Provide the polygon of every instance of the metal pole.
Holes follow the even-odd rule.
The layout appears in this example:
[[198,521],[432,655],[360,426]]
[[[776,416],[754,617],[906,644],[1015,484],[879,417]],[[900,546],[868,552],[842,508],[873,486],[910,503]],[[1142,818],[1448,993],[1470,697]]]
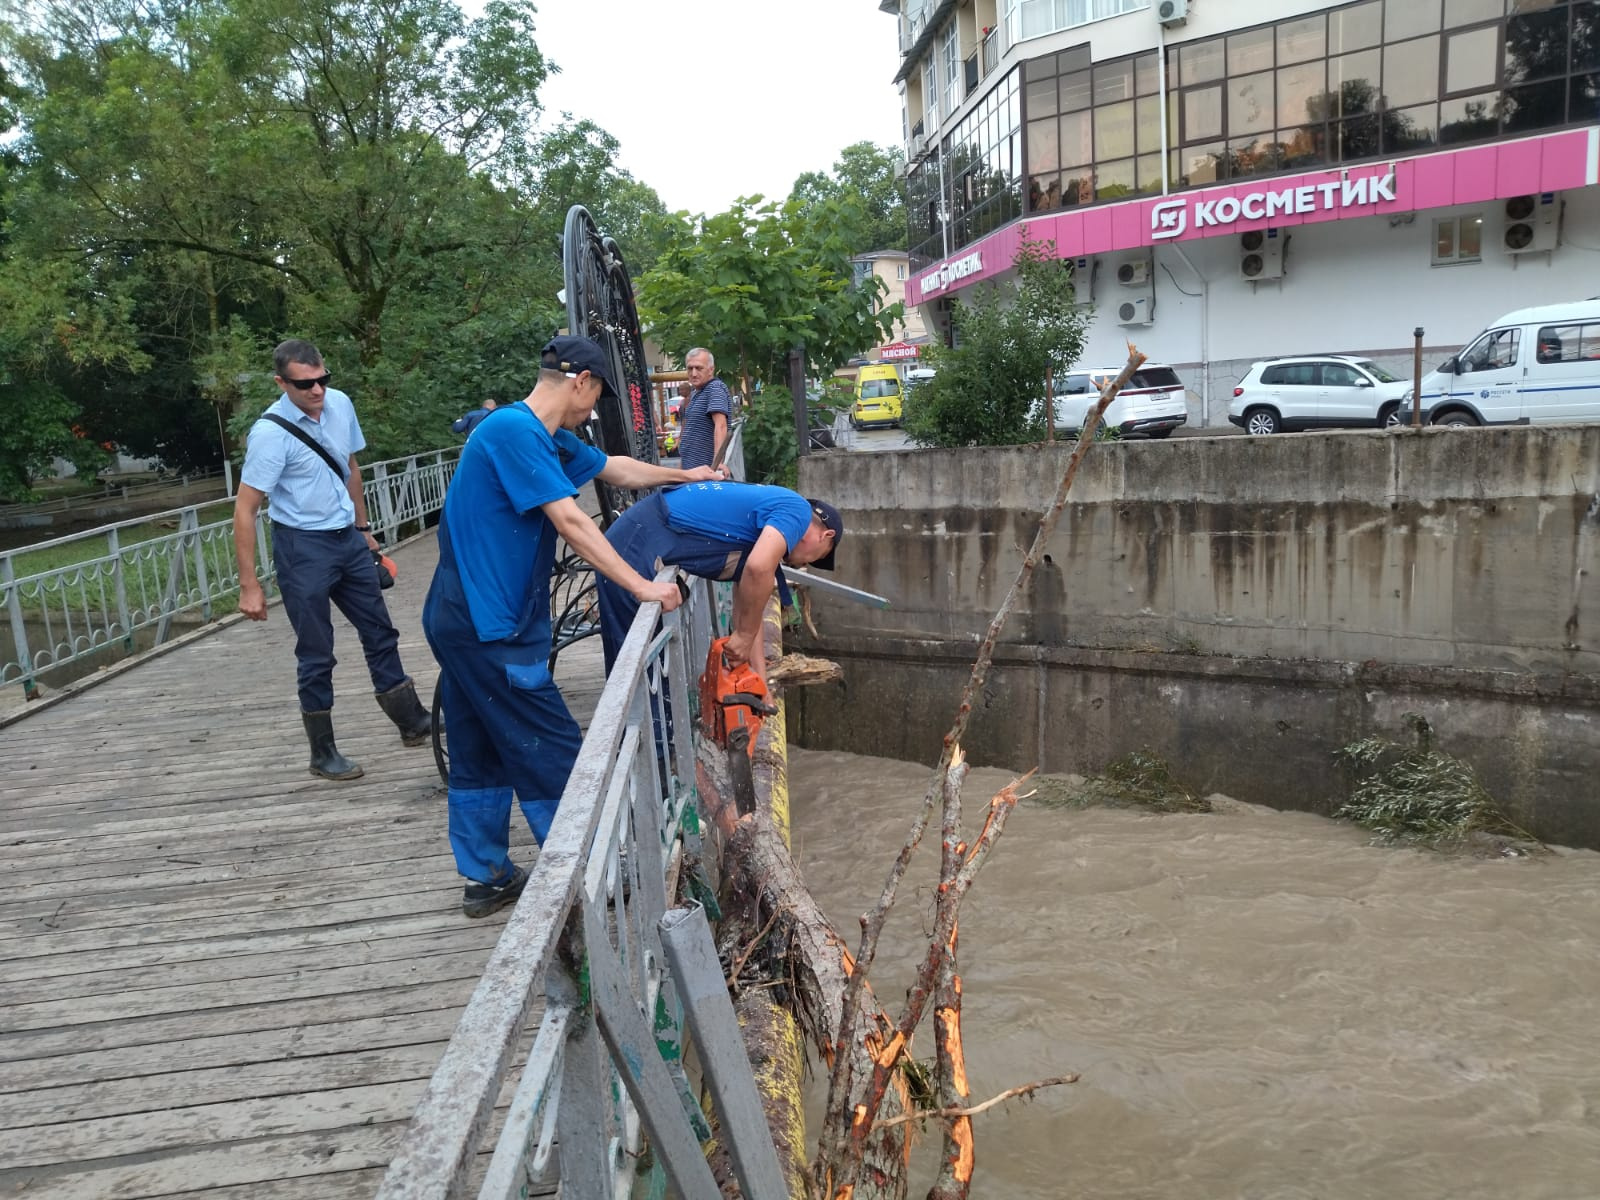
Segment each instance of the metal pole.
[[732,1164],[744,1196],[750,1200],[781,1200],[789,1194],[746,1051],[738,1034],[739,1027],[703,908],[695,904],[665,912],[658,924],[662,944],[704,1071],[705,1081],[720,1116]]
[[788,379],[792,397],[799,456],[804,457],[808,454],[809,424],[805,393],[805,355],[803,347],[794,347],[788,353]]
[[1420,428],[1422,364],[1422,347],[1424,330],[1421,326],[1414,328],[1414,379],[1411,424],[1413,428]]

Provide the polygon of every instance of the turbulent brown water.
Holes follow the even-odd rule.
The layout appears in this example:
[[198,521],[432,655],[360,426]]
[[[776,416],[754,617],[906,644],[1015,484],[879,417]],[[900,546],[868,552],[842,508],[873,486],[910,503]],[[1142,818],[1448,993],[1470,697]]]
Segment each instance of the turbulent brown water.
[[[1081,1073],[1081,1081],[977,1117],[978,1197],[1096,1200],[1120,1198],[1562,1200],[1600,1196],[1600,854],[1560,850],[1545,858],[1473,860],[1372,846],[1361,829],[1319,817],[1227,803],[1213,815],[1155,815],[1119,810],[1072,811],[1022,803],[967,901],[960,924],[966,1047],[974,1101],[1041,1076]],[[861,915],[876,897],[928,783],[928,766],[790,748],[794,846],[811,889],[854,950]],[[937,818],[880,951],[874,986],[892,1013],[903,1000],[914,939],[930,922],[929,888],[937,870]],[[979,769],[963,790],[974,829],[986,802],[1010,775]],[[918,1148],[923,1160],[939,1148],[931,1127]],[[933,1055],[924,1031],[915,1053]]]

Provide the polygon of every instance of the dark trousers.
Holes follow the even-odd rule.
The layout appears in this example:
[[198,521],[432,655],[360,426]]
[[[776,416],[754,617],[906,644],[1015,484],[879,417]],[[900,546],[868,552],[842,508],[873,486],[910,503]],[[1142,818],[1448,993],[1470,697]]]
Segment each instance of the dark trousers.
[[450,841],[459,874],[472,881],[491,883],[506,879],[513,869],[509,854],[509,819],[514,798],[519,804],[537,842],[544,844],[583,738],[547,668],[550,640],[547,615],[508,639],[480,642],[445,537],[441,537],[441,556],[423,613],[423,629],[441,669],[438,685],[449,742],[448,820]]
[[398,635],[382,598],[372,557],[363,537],[352,527],[328,531],[300,530],[274,522],[272,530],[274,563],[284,608],[296,636],[297,677],[300,706],[304,712],[325,711],[333,707],[334,634],[330,603],[336,606],[355,627],[362,644],[375,692],[389,691],[407,680],[398,653]]

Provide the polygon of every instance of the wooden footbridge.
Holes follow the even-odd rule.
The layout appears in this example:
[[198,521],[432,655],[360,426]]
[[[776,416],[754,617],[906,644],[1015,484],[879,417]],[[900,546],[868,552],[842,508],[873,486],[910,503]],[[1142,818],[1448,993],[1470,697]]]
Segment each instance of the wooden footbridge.
[[[291,631],[276,605],[265,624],[225,621],[62,698],[42,701],[0,734],[0,1084],[0,1196],[78,1200],[183,1196],[291,1200],[373,1196],[508,915],[467,921],[446,838],[444,797],[428,748],[405,749],[373,701],[354,631],[337,616],[336,725],[341,749],[366,767],[364,779],[338,784],[311,777],[297,713]],[[404,660],[426,699],[436,670],[420,631],[420,611],[436,551],[430,534],[394,551],[401,579],[388,595]],[[557,676],[578,719],[586,723],[602,684],[597,638],[563,651]],[[534,854],[525,825],[513,820],[514,855],[524,863]]]

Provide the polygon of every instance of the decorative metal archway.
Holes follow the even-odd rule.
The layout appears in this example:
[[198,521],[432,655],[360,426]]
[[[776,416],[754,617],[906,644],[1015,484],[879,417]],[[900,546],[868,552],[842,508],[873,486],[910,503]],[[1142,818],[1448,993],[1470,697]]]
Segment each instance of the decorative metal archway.
[[[577,431],[579,436],[609,455],[628,456],[654,464],[659,462],[648,366],[630,276],[618,243],[601,233],[587,209],[577,204],[569,208],[563,234],[563,267],[568,333],[593,339],[608,351],[622,395],[598,404],[593,418]],[[599,632],[596,590],[592,567],[570,550],[557,561],[551,580],[552,647],[548,665],[553,672],[559,653],[569,645]],[[593,482],[602,529],[645,493],[612,487],[597,478]],[[448,783],[448,747],[439,693],[435,690],[433,751],[441,778]]]

